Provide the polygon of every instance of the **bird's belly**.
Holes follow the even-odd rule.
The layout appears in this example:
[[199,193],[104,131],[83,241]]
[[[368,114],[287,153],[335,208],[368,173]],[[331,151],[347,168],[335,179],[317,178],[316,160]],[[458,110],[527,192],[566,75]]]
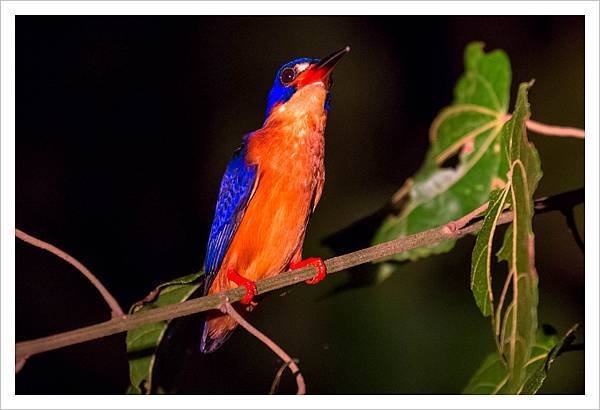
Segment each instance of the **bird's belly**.
[[314,184],[309,178],[301,178],[288,172],[288,175],[262,175],[259,183],[220,267],[217,277],[209,293],[215,293],[238,286],[226,279],[227,269],[233,269],[239,274],[253,281],[276,275],[285,269],[296,252],[302,244],[311,206]]

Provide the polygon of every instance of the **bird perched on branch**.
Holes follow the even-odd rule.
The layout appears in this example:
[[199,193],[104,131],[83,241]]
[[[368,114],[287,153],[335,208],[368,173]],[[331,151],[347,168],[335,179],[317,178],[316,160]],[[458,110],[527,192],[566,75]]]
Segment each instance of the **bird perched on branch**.
[[[223,176],[209,239],[205,263],[205,295],[215,294],[239,286],[245,286],[246,294],[240,303],[254,305],[253,298],[256,294],[255,281],[273,276],[287,269],[294,269],[312,265],[319,273],[306,283],[313,284],[322,280],[327,273],[322,258],[302,259],[302,247],[308,222],[321,196],[324,180],[324,132],[330,104],[331,74],[336,64],[351,48],[346,47],[323,59],[300,58],[283,65],[278,71],[268,98],[265,121],[261,128],[246,135],[229,163]],[[205,353],[213,352],[223,344],[238,324],[228,316],[211,312],[205,321],[200,350]]]

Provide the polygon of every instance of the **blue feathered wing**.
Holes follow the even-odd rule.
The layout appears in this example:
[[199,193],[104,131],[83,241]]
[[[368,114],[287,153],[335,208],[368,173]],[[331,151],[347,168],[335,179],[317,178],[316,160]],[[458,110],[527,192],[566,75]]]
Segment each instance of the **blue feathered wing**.
[[209,238],[205,263],[205,294],[207,293],[218,271],[235,233],[242,219],[253,192],[257,183],[257,165],[247,164],[245,160],[245,149],[243,145],[236,153],[228,165],[221,182],[219,195]]

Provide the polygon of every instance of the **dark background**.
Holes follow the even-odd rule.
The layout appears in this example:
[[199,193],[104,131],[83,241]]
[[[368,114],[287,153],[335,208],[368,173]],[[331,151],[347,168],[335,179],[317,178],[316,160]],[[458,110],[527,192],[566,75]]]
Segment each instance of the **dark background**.
[[[537,79],[530,95],[534,120],[555,124],[584,127],[584,17],[53,17],[17,16],[16,53],[16,227],[59,246],[86,264],[127,308],[160,282],[200,270],[220,179],[229,157],[244,133],[261,127],[267,94],[278,66],[298,56],[321,57],[347,44],[353,49],[336,70],[333,100],[326,136],[326,182],[322,200],[311,222],[304,254],[331,256],[321,239],[379,208],[420,165],[427,147],[427,128],[437,112],[451,101],[453,84],[462,71],[462,50],[470,40],[486,41],[487,49],[503,48],[513,64],[512,102],[518,82]],[[480,315],[469,289],[470,252],[475,239],[462,239],[452,253],[404,265],[383,284],[324,297],[348,276],[338,273],[318,286],[298,286],[284,297],[267,297],[250,320],[298,358],[311,393],[458,393],[494,345],[488,321]],[[39,337],[105,320],[109,313],[103,301],[77,271],[53,256],[18,241],[16,252],[16,340]],[[174,339],[193,352],[183,360],[164,358],[166,385],[176,386],[179,393],[267,393],[280,362],[248,333],[238,330],[219,353],[207,357],[196,352],[197,340],[185,335]],[[123,393],[129,381],[123,334],[32,357],[17,377],[17,393]],[[540,323],[550,323],[562,333],[575,322],[584,323],[584,260],[557,212],[537,217],[534,224],[540,285]],[[584,142],[532,135],[540,153],[545,174],[537,193],[538,197],[584,186]],[[584,353],[575,351],[558,359],[542,393],[584,393]],[[281,392],[294,392],[289,374],[282,383]],[[583,230],[582,206],[577,209],[578,227]]]

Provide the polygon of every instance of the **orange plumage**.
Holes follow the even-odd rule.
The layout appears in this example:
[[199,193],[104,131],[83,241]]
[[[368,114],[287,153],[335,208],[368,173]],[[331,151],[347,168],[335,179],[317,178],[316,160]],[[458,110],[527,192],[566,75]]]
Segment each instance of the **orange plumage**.
[[[293,266],[299,267],[309,264],[316,267],[318,274],[310,283],[315,283],[325,276],[325,266],[320,258],[311,258],[302,262],[302,247],[308,221],[321,196],[324,180],[324,131],[329,107],[330,73],[337,62],[350,48],[345,48],[322,60],[308,59],[297,59],[283,66],[279,71],[269,97],[266,120],[260,129],[246,136],[243,146],[229,164],[222,181],[208,247],[206,267],[207,273],[205,292],[210,295],[222,292],[242,285],[246,286],[247,294],[241,303],[249,303],[256,292],[254,282],[277,274]],[[206,319],[201,347],[203,352],[212,352],[220,346],[238,324],[228,316],[213,312]]]

